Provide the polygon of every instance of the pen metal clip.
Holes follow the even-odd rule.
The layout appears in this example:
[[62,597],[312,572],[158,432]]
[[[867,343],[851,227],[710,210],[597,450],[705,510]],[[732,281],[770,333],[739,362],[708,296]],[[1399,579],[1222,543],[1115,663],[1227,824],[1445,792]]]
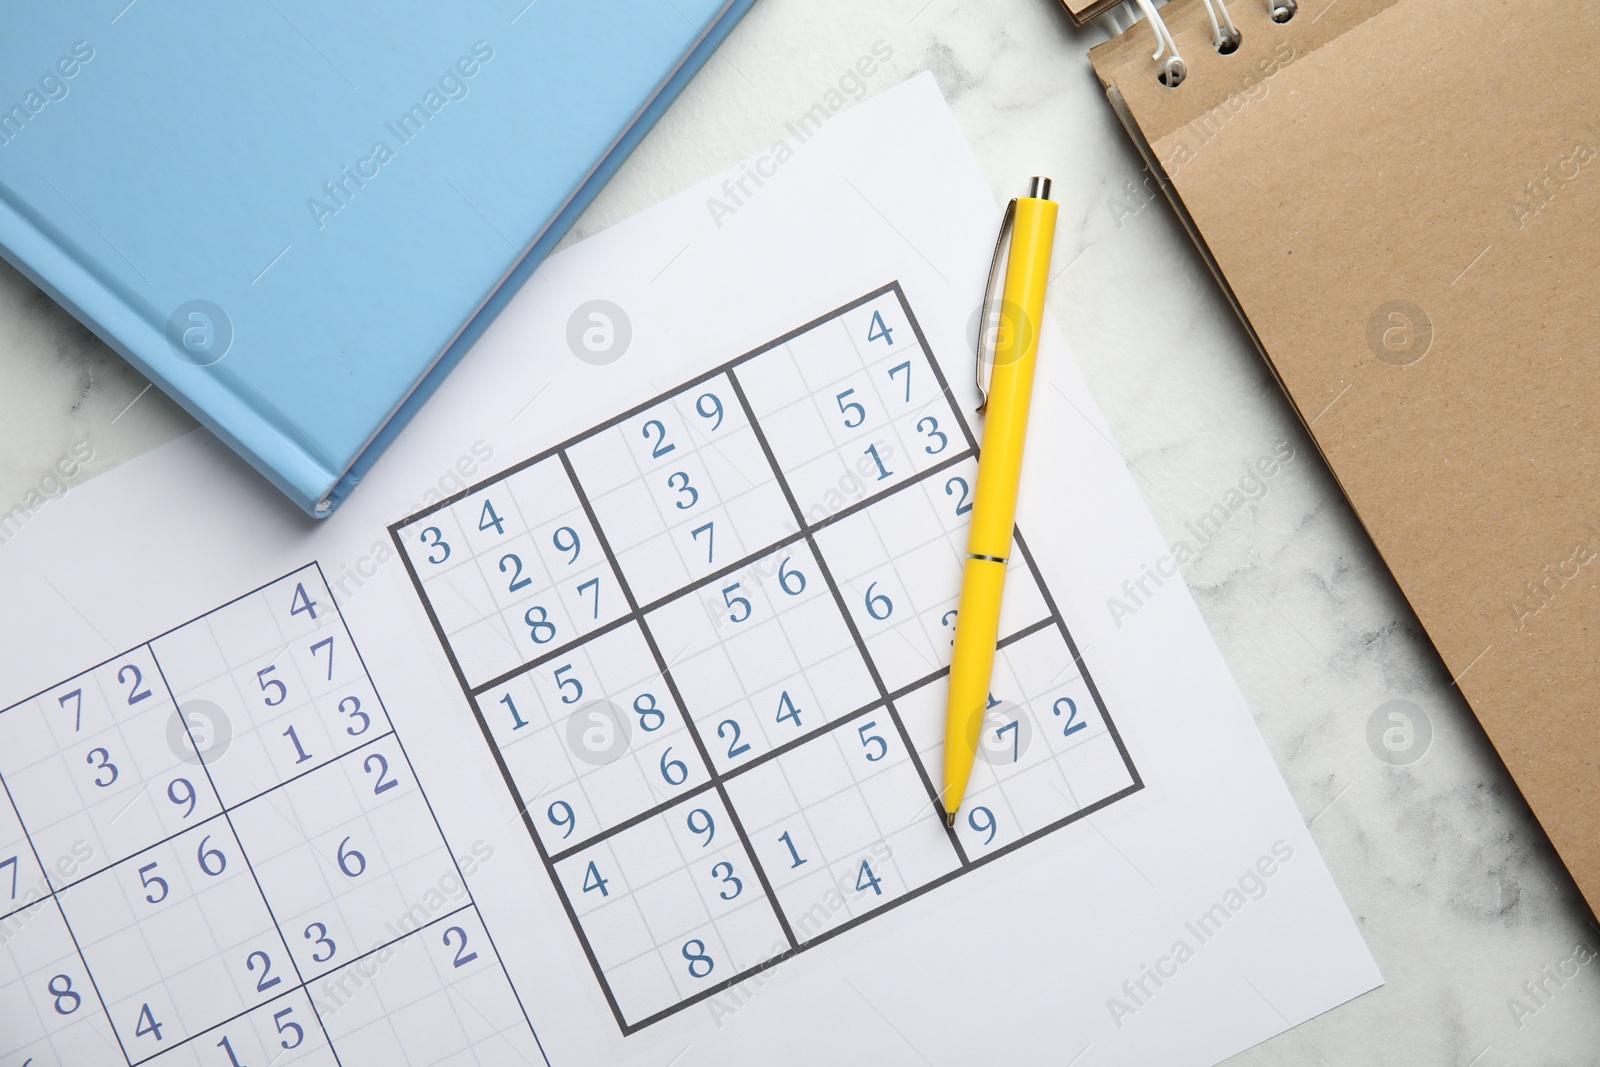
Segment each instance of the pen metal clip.
[[[978,330],[976,344],[975,382],[981,402],[976,409],[981,414],[987,406],[987,387],[984,374],[986,339],[990,335],[988,315],[1006,237],[1013,224],[1018,198],[1012,198],[1005,209],[990,266],[982,302],[979,309]],[[1002,322],[997,325],[995,336],[998,341],[998,329],[1003,327],[1004,307],[1001,311]],[[990,363],[992,377],[992,359]]]

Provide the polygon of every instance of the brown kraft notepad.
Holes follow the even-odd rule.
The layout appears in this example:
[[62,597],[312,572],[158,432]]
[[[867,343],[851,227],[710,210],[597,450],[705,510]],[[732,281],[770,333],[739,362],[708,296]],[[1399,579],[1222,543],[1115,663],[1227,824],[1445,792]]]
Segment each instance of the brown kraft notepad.
[[1302,0],[1290,21],[1274,24],[1263,1],[1230,4],[1242,41],[1232,54],[1219,54],[1200,0],[1178,0],[1160,10],[1188,67],[1176,88],[1158,81],[1151,27],[1141,23],[1090,53],[1108,97],[1205,256],[1486,731],[1590,903],[1600,904],[1600,325],[1600,16],[1590,5],[1550,0]]

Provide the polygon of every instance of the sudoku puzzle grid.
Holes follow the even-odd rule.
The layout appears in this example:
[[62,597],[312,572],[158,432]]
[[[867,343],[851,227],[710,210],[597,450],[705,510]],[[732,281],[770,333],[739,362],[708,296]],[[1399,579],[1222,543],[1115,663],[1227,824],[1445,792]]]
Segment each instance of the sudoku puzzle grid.
[[493,857],[480,841],[458,861],[448,846],[317,564],[311,564],[0,712],[0,969],[0,1062],[7,1067],[93,1067],[147,1063],[231,1066],[546,1063],[536,1037],[462,876]]
[[630,1033],[1141,788],[1140,780],[1019,530],[1008,574],[1000,643],[978,767],[957,825],[947,829],[939,805],[947,669],[978,447],[896,283],[888,285],[391,527],[392,536],[623,1033]]

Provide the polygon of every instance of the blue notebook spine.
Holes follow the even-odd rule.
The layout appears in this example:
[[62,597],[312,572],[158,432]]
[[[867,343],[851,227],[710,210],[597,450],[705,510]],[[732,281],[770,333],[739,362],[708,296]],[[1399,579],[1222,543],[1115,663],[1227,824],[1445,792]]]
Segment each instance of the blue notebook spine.
[[313,454],[290,428],[264,419],[259,412],[199,367],[182,362],[170,350],[163,325],[158,325],[129,302],[6,200],[0,198],[0,256],[52,298],[246,460],[272,484],[311,515],[343,473]]

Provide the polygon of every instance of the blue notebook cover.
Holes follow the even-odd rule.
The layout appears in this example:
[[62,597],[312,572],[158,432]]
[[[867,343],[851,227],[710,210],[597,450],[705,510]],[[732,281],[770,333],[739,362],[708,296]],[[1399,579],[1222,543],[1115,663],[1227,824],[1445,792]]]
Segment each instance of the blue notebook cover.
[[0,36],[0,252],[314,516],[332,512],[754,0],[376,0],[330,4],[303,0],[62,0],[14,12]]

